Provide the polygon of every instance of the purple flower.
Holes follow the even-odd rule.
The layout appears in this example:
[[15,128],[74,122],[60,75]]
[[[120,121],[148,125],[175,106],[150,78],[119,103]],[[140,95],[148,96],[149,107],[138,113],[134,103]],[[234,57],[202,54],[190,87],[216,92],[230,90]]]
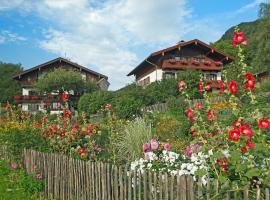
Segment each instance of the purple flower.
[[198,144],[191,144],[190,146],[186,147],[185,151],[184,152],[185,156],[191,157],[193,153],[198,153],[200,150],[201,146]]

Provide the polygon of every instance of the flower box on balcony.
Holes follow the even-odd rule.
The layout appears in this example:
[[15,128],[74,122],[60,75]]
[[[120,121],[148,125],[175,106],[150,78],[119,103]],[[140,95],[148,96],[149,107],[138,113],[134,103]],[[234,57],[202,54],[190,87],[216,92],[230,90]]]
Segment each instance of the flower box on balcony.
[[17,96],[19,95],[15,96],[14,95],[14,100],[20,100],[21,98],[21,96]]
[[38,100],[40,98],[37,96],[32,96],[32,100]]
[[176,64],[176,60],[174,59],[169,59],[169,61],[168,59],[169,63],[174,64]]
[[181,60],[181,64],[186,65],[189,63],[185,60]]
[[211,65],[211,61],[205,60],[204,63],[206,66],[210,66]]
[[216,61],[215,64],[217,66],[222,66],[224,64],[222,62],[218,61]]
[[31,98],[27,95],[24,95],[23,98],[25,100],[29,100]]
[[199,65],[200,63],[200,62],[196,60],[192,60],[192,64],[195,65]]

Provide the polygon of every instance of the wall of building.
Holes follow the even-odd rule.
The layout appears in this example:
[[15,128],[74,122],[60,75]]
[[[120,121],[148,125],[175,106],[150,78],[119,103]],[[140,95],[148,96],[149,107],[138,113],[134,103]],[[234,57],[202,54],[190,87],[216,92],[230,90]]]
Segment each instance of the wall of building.
[[32,90],[28,88],[22,88],[22,95],[27,96],[28,96],[30,91]]
[[139,77],[141,78],[137,79],[137,83],[139,83],[145,79],[149,77],[150,79],[150,83],[157,81],[162,80],[162,76],[163,72],[162,69],[157,69],[153,71],[148,74],[144,74],[146,75]]

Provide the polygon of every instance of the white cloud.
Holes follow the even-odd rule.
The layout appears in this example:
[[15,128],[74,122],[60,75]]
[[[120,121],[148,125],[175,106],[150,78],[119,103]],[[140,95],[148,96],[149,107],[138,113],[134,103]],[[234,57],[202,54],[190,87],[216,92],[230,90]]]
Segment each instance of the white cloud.
[[[218,40],[224,29],[220,24],[220,19],[199,18],[195,19],[191,9],[188,5],[188,0],[113,0],[100,1],[96,0],[28,0],[22,1],[18,0],[2,0],[0,4],[0,10],[5,4],[6,9],[16,7],[22,11],[28,13],[34,13],[48,22],[52,27],[44,31],[45,38],[38,43],[42,48],[57,55],[63,56],[65,55],[74,61],[108,76],[111,83],[110,89],[116,89],[123,86],[133,79],[126,77],[126,74],[145,58],[138,58],[136,54],[138,51],[145,52],[150,48],[157,50],[161,47],[167,47],[182,39],[190,39],[197,38],[208,42]],[[249,5],[241,9],[247,9],[253,6]]]
[[244,6],[238,9],[235,14],[239,14],[255,8],[261,4],[261,3],[265,3],[269,0],[256,0],[252,2],[248,4],[247,4]]
[[133,80],[125,75],[141,62],[132,48],[141,48],[145,50],[147,46],[164,45],[174,43],[182,38],[187,32],[187,27],[185,20],[190,13],[186,0],[171,0],[168,4],[168,0],[149,0],[145,1],[131,0],[108,0],[103,3],[96,0],[57,0],[25,0],[18,5],[25,12],[34,12],[49,22],[52,27],[48,30],[44,31],[45,39],[39,42],[40,47],[57,55],[66,55],[73,60],[92,69],[102,73],[108,76],[111,83],[110,89],[116,89]]
[[26,38],[17,34],[7,30],[2,30],[0,33],[0,43],[11,42],[21,42],[26,40]]

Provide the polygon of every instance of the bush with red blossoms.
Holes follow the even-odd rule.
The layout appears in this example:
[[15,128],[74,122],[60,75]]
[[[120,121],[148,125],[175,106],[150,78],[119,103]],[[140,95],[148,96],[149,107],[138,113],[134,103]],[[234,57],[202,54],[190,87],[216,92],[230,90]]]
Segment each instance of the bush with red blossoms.
[[[248,185],[252,178],[256,177],[264,186],[270,186],[270,113],[260,109],[263,106],[257,101],[256,80],[255,76],[247,71],[247,66],[244,62],[245,58],[242,52],[242,48],[246,46],[248,42],[243,32],[236,30],[232,40],[234,45],[238,50],[239,59],[236,59],[237,65],[242,73],[238,75],[240,82],[235,80],[227,81],[226,76],[223,81],[219,81],[219,89],[218,95],[222,96],[225,102],[230,105],[231,114],[225,117],[213,108],[213,104],[210,103],[209,89],[206,82],[202,80],[198,83],[198,93],[203,94],[204,102],[199,104],[194,105],[190,104],[186,111],[187,118],[191,121],[192,125],[190,133],[193,138],[192,144],[187,148],[185,153],[188,154],[192,149],[191,147],[196,144],[200,144],[200,150],[202,153],[213,152],[213,154],[208,161],[208,175],[212,178],[216,178],[222,183],[236,181],[238,185],[243,186]],[[188,87],[181,90],[181,94],[189,98],[187,94]],[[185,85],[182,80],[181,85]]]

